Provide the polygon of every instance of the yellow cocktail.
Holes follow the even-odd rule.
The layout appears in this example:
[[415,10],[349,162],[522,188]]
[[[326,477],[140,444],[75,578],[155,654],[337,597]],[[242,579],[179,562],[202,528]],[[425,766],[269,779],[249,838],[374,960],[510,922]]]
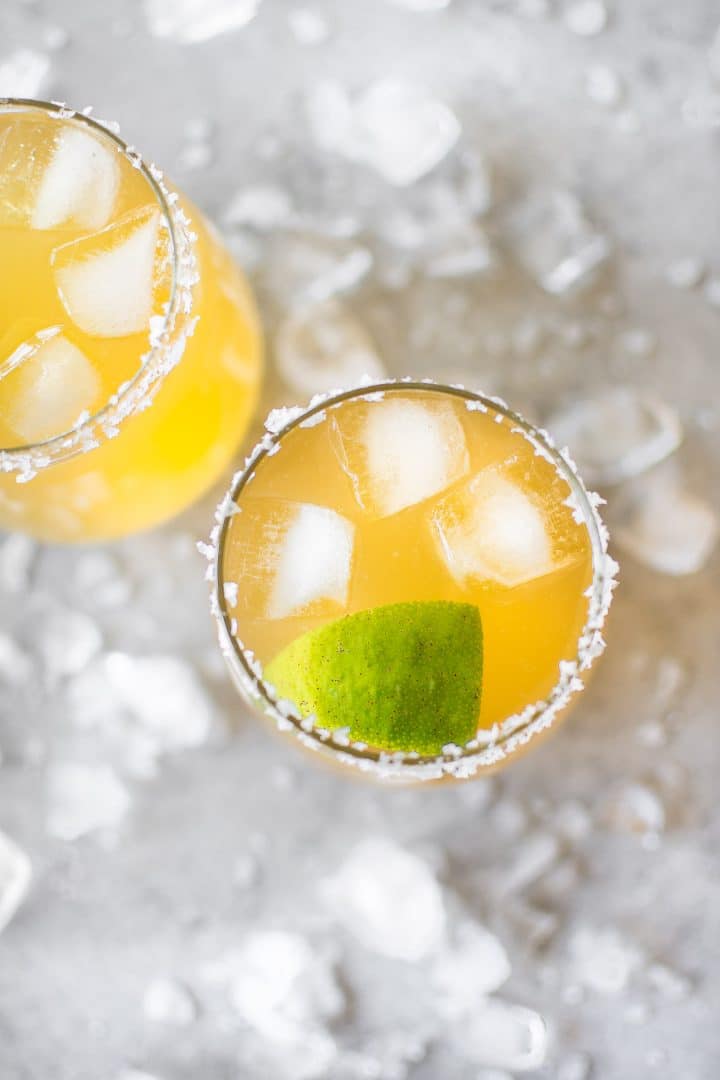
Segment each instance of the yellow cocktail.
[[504,760],[563,710],[602,645],[600,630],[609,601],[613,567],[605,552],[605,534],[592,501],[571,467],[544,436],[500,404],[458,389],[403,382],[356,390],[321,403],[269,433],[223,503],[210,556],[215,563],[220,638],[238,685],[306,744],[364,769],[407,778],[470,774]]
[[161,176],[102,125],[58,106],[0,100],[0,527],[23,530],[47,540],[78,541],[115,537],[152,526],[177,513],[205,491],[227,465],[244,434],[257,399],[262,366],[259,321],[249,289],[211,227],[193,206],[166,187]]

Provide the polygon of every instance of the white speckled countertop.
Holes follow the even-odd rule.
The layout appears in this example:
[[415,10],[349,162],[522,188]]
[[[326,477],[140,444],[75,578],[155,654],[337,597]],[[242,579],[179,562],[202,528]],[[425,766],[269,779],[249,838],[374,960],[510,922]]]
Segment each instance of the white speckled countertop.
[[[449,922],[472,919],[493,933],[510,960],[496,997],[534,1009],[548,1024],[546,1061],[528,1074],[542,1080],[714,1080],[720,1073],[720,899],[717,718],[720,587],[710,514],[720,503],[720,142],[720,13],[711,1],[455,0],[442,10],[421,12],[411,0],[205,1],[247,24],[191,43],[151,33],[149,13],[169,6],[133,0],[5,0],[0,11],[0,89],[94,105],[221,225],[258,286],[269,335],[325,266],[322,293],[339,291],[392,374],[464,376],[544,421],[562,405],[624,383],[672,406],[685,430],[684,444],[655,474],[605,492],[624,542],[621,583],[608,629],[609,648],[596,677],[564,731],[493,781],[426,790],[381,790],[326,773],[263,730],[233,692],[217,653],[195,541],[208,533],[217,491],[167,529],[103,549],[51,550],[0,537],[0,826],[32,859],[30,892],[0,938],[0,1080],[141,1080],[276,1080],[304,1075],[335,1080],[507,1080],[514,1068],[462,1039],[429,989],[436,960],[378,957],[332,916],[326,881],[357,842],[382,833],[425,862],[440,882]],[[413,184],[395,186],[350,150],[310,123],[323,79],[356,95],[386,77],[423,86],[454,112],[463,132],[442,162]],[[254,1028],[236,983],[229,999],[217,975],[257,929],[295,931],[334,966],[339,1003],[301,990],[321,1056],[300,1070],[301,1054]],[[531,243],[523,207],[557,189],[574,193],[606,243],[597,276],[570,295],[551,296],[519,267]],[[626,506],[651,486],[671,495],[665,512],[691,522],[689,535],[669,538],[670,555],[700,567],[689,575],[664,574],[631,554],[644,544]],[[112,670],[125,663],[177,718],[177,737],[147,733],[153,722],[112,697]],[[470,990],[458,1007],[469,1029],[488,1006]],[[272,375],[264,405],[303,398]]]

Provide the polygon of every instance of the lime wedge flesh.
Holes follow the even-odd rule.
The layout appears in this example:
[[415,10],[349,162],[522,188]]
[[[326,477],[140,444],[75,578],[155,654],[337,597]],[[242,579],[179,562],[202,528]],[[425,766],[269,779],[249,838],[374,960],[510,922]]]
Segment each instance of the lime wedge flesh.
[[314,715],[317,725],[330,730],[349,728],[350,738],[381,750],[437,755],[447,743],[463,745],[477,732],[481,693],[483,648],[480,612],[474,605],[447,601],[423,601],[386,605],[355,613],[308,632],[287,645],[265,668],[264,679],[280,696],[293,702],[303,717]]

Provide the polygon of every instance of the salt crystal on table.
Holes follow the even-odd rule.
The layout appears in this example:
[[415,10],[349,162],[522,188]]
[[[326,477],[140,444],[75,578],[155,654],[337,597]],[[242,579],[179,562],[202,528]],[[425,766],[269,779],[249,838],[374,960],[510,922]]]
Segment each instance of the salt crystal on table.
[[499,887],[501,894],[508,894],[522,891],[542,877],[556,862],[561,851],[558,839],[550,833],[542,832],[534,832],[515,844],[509,859],[499,878]]
[[330,30],[328,24],[324,17],[318,12],[309,8],[297,8],[288,13],[288,22],[291,30],[297,41],[301,44],[310,46],[320,44],[329,38]]
[[647,977],[654,990],[667,1000],[676,1002],[686,999],[692,991],[692,984],[687,977],[662,963],[657,962],[650,965],[647,970]]
[[640,949],[614,928],[585,927],[577,930],[570,940],[570,969],[574,979],[591,990],[608,995],[617,994],[624,990],[633,974],[639,969],[643,961],[643,955]]
[[666,816],[664,805],[658,795],[651,789],[645,785],[637,783],[622,783],[610,790],[602,801],[600,812],[601,821],[613,829],[623,832],[660,832],[665,828]]
[[144,9],[150,32],[157,37],[168,38],[184,44],[200,43],[222,34],[242,28],[254,18],[259,8],[261,0],[145,0]]
[[429,12],[442,10],[450,6],[451,0],[390,0],[394,5],[416,12]]
[[371,166],[389,182],[400,187],[410,185],[435,168],[454,146],[460,135],[460,124],[450,108],[421,86],[392,79],[382,79],[372,84],[352,102],[343,87],[336,83],[320,83],[313,92],[308,102],[310,125],[316,140],[326,149],[335,151],[350,159]]
[[133,1068],[126,1069],[123,1069],[116,1075],[115,1080],[164,1080],[156,1074],[152,1074],[146,1071]]
[[233,1003],[240,1015],[271,1038],[280,1019],[299,1024],[326,1021],[336,1017],[343,1011],[345,1004],[344,995],[336,979],[332,961],[322,956],[307,939],[298,934],[279,931],[256,931],[250,934],[234,959],[234,972],[230,988]]
[[612,510],[611,519],[614,539],[620,547],[654,570],[671,575],[680,576],[699,572],[709,560],[720,536],[720,519],[714,507],[703,499],[685,491],[676,477],[665,475],[655,477],[630,491]]
[[64,763],[52,766],[48,771],[49,805],[46,826],[50,834],[64,840],[74,840],[97,831],[117,827],[128,813],[131,801],[128,791],[111,768],[101,764]]
[[368,276],[373,264],[373,256],[367,248],[351,244],[346,241],[310,233],[294,233],[284,237],[283,244],[272,251],[266,261],[265,271],[269,287],[282,303],[289,308],[322,301],[334,296],[351,292],[358,288]]
[[590,223],[577,197],[566,190],[537,191],[530,193],[524,202],[514,207],[506,218],[509,239],[518,260],[544,290],[555,295],[564,295],[581,289],[592,283],[598,270],[607,260],[611,252],[610,241]]
[[423,860],[386,838],[377,837],[363,840],[352,849],[334,873],[322,883],[322,896],[332,916],[370,950],[386,956],[409,961],[419,961],[436,952],[443,942],[446,928],[446,915],[442,891],[430,868]]
[[593,395],[579,399],[558,410],[549,417],[547,425],[558,444],[569,446],[584,478],[591,484],[613,484],[641,474],[671,455],[680,444],[683,434],[681,423],[674,408],[656,397],[629,386],[615,386],[597,390]]
[[596,64],[587,69],[585,75],[585,86],[588,97],[597,104],[611,108],[619,104],[623,96],[623,86],[619,75],[609,66]]
[[146,1018],[151,1021],[175,1027],[183,1027],[189,1025],[197,1018],[198,1012],[197,1004],[191,992],[177,979],[165,977],[157,977],[147,986],[143,998],[143,1010]]
[[275,185],[259,185],[239,190],[232,199],[223,216],[224,222],[230,226],[248,226],[262,230],[276,228],[288,223],[292,216],[292,202],[288,193],[283,189]]
[[700,284],[705,274],[705,264],[701,258],[694,256],[687,256],[678,259],[668,265],[665,272],[668,281],[678,288],[687,289],[693,289]]
[[12,96],[20,98],[37,98],[49,77],[51,66],[50,58],[43,53],[27,48],[21,48],[0,59],[0,96]]
[[452,1029],[450,1037],[452,1043],[464,1057],[477,1064],[517,1072],[523,1072],[539,1068],[544,1062],[547,1052],[548,1036],[545,1022],[541,1016],[533,1010],[496,999],[488,999],[479,1004],[470,1021],[466,1018]]
[[565,8],[564,15],[566,24],[573,33],[582,36],[593,36],[603,31],[607,25],[608,15],[605,5],[599,0],[577,0]]
[[33,671],[33,665],[29,656],[8,633],[0,632],[0,684],[17,687],[21,686],[29,680]]
[[437,994],[437,1008],[449,1017],[472,1014],[483,997],[496,991],[509,978],[511,971],[509,958],[501,941],[479,923],[466,919],[452,926],[450,942],[439,951],[430,968],[430,977]]
[[16,594],[25,591],[29,585],[30,574],[38,546],[36,541],[21,533],[13,533],[0,542],[0,591]]
[[4,833],[0,830],[0,933],[6,927],[21,905],[27,893],[32,875],[31,862],[23,850]]
[[154,739],[159,750],[163,751],[198,746],[205,742],[211,730],[215,711],[211,700],[196,672],[190,664],[172,655],[156,655],[136,656],[114,651],[105,658],[104,671],[115,699]]
[[570,1054],[563,1058],[559,1063],[556,1075],[556,1080],[589,1080],[592,1072],[592,1061],[589,1055],[581,1050]]
[[285,382],[295,391],[308,396],[337,389],[352,387],[365,375],[380,382],[387,373],[366,331],[343,304],[332,298],[289,314],[278,328],[276,338],[276,361],[278,369]]
[[81,672],[100,651],[102,644],[102,635],[95,621],[83,612],[66,609],[48,613],[39,628],[37,638],[37,645],[44,667],[44,675],[52,683],[61,678]]

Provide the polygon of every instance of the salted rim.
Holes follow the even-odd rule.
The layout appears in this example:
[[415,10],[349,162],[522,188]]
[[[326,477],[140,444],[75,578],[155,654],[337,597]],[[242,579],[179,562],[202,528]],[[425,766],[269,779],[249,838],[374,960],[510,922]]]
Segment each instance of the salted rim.
[[90,107],[79,112],[69,108],[63,103],[20,98],[0,97],[0,112],[38,110],[58,120],[71,120],[84,124],[111,141],[132,166],[141,171],[156,199],[167,223],[172,253],[172,286],[170,299],[161,326],[151,326],[148,351],[139,356],[137,373],[117,390],[96,414],[80,418],[72,429],[41,442],[15,448],[0,449],[0,472],[15,473],[18,482],[28,482],[44,467],[96,448],[103,439],[117,436],[123,421],[150,406],[162,380],[180,361],[188,338],[193,332],[197,319],[192,319],[192,292],[198,276],[195,242],[197,238],[186,215],[179,204],[178,195],[166,187],[161,169],[145,163],[138,152],[119,137],[117,124],[90,117]]
[[[210,583],[210,604],[216,623],[220,646],[238,689],[251,703],[273,719],[279,730],[294,734],[304,746],[378,778],[404,780],[467,779],[507,758],[550,725],[584,684],[580,673],[588,670],[605,648],[602,630],[612,598],[619,565],[607,554],[608,532],[597,511],[604,499],[586,490],[567,448],[558,449],[547,431],[534,427],[497,397],[487,397],[456,384],[444,384],[431,379],[416,380],[408,377],[374,382],[368,378],[352,388],[314,396],[308,406],[272,410],[265,424],[265,433],[233,478],[229,489],[217,508],[209,542],[197,545],[208,562],[206,578]],[[588,598],[588,616],[579,636],[576,659],[560,661],[560,677],[550,694],[485,732],[481,732],[463,746],[447,745],[439,756],[373,750],[359,742],[352,742],[345,731],[331,731],[315,726],[311,718],[300,718],[293,703],[275,696],[274,688],[262,679],[262,665],[234,633],[238,623],[225,611],[223,564],[228,525],[238,508],[237,501],[262,459],[278,451],[283,437],[295,427],[322,422],[326,413],[349,399],[376,401],[395,390],[435,390],[464,400],[469,411],[492,411],[533,446],[534,452],[549,461],[571,489],[568,501],[577,522],[586,524],[591,541],[593,580],[585,594]]]

